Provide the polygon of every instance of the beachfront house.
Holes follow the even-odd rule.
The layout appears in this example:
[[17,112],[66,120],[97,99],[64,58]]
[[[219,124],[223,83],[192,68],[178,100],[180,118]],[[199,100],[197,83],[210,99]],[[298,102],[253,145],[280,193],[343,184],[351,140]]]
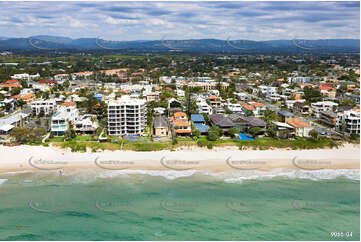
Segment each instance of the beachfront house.
[[209,126],[207,125],[203,115],[201,114],[191,114],[191,119],[196,129],[198,130],[203,134],[207,133],[209,129]]
[[153,135],[157,137],[168,137],[170,133],[169,132],[169,126],[168,121],[165,117],[161,115],[156,115],[153,121]]
[[171,123],[174,130],[177,135],[181,135],[185,136],[190,135],[192,134],[191,125],[186,114],[183,112],[175,112],[171,119]]
[[56,113],[52,115],[51,122],[51,132],[56,136],[61,136],[65,134],[69,127],[69,122],[75,122],[79,116],[79,112],[77,108],[76,107],[76,103],[74,102],[67,102],[58,106],[58,109]]
[[210,123],[211,121],[212,125],[215,125],[222,129],[223,129],[224,132],[228,132],[229,129],[233,127],[235,127],[235,125],[232,121],[231,119],[230,119],[226,116],[222,114],[211,114],[213,115],[209,115]]
[[300,120],[299,118],[294,118],[296,119],[291,119],[286,122],[295,129],[295,135],[301,137],[308,137],[310,136],[309,133],[312,129],[312,128],[311,124],[305,121]]

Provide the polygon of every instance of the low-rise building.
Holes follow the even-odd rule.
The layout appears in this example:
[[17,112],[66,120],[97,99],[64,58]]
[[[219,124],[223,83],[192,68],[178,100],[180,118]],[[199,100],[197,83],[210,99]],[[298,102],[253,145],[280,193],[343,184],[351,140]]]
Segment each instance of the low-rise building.
[[183,112],[175,112],[171,119],[171,122],[175,132],[178,135],[190,135],[192,134],[191,125],[186,114]]
[[58,106],[57,112],[52,116],[51,121],[51,131],[54,135],[59,136],[64,135],[67,130],[69,129],[69,122],[75,123],[75,122],[79,116],[79,112],[77,108],[76,107],[76,103],[74,102],[67,102]]
[[33,114],[36,115],[47,115],[51,114],[56,111],[56,107],[57,105],[55,100],[54,99],[51,99],[47,100],[43,100],[33,101],[31,104],[31,109]]
[[20,112],[21,113],[18,113],[12,114],[7,117],[0,118],[0,133],[1,135],[5,135],[9,134],[14,127],[21,127],[26,123],[28,122],[29,116],[28,114]]
[[191,119],[196,129],[200,131],[203,134],[208,132],[209,128],[208,124],[207,126],[203,115],[201,114],[191,114]]
[[76,132],[77,133],[87,135],[94,135],[99,126],[98,123],[96,115],[88,114],[86,114],[81,116],[75,120],[74,129]]
[[330,101],[325,101],[321,102],[311,103],[312,112],[314,113],[317,118],[319,118],[319,113],[322,111],[333,111],[333,108],[338,106],[338,104]]
[[280,138],[286,139],[294,137],[295,133],[294,132],[294,127],[286,123],[279,122],[273,121],[272,120],[272,124],[275,125],[276,129],[276,135],[279,139]]
[[312,129],[312,125],[307,122],[303,121],[298,118],[294,118],[296,119],[291,119],[287,121],[287,124],[291,125],[295,130],[295,135],[301,137],[308,137],[310,136],[309,133]]
[[360,109],[353,109],[351,110],[345,111],[341,113],[338,113],[336,121],[336,128],[341,131],[349,135],[354,134],[360,134]]
[[330,126],[335,126],[336,124],[336,120],[337,116],[334,112],[330,111],[321,111],[319,114],[319,121]]
[[207,114],[209,115],[213,113],[212,107],[210,106],[205,102],[201,102],[197,104],[198,106],[198,112],[202,114]]
[[303,115],[306,115],[310,113],[310,106],[307,105],[303,103],[299,102],[295,102],[293,106],[293,112],[296,113]]
[[170,133],[169,132],[169,125],[168,121],[165,117],[161,115],[156,115],[153,121],[153,135],[157,137],[168,137]]

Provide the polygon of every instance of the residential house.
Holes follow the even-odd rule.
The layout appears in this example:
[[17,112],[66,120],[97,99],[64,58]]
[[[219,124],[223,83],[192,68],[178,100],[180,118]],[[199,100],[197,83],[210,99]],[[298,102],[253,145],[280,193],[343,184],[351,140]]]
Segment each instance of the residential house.
[[85,135],[94,135],[99,126],[96,115],[89,114],[85,114],[76,119],[74,125],[74,129],[76,132],[77,133]]
[[33,114],[36,115],[47,115],[51,114],[56,111],[56,107],[57,105],[55,100],[54,99],[51,99],[47,100],[43,100],[33,101],[31,104],[31,109]]
[[203,134],[208,132],[209,128],[208,124],[207,126],[203,115],[201,114],[191,114],[191,119],[196,129],[200,131]]
[[202,114],[208,114],[208,115],[213,113],[212,108],[213,107],[209,106],[206,102],[199,102],[201,103],[197,103],[198,108],[198,112]]
[[165,117],[161,115],[156,115],[153,121],[153,135],[157,137],[168,137],[170,133],[169,132],[169,126],[168,121]]
[[213,95],[212,95],[208,97],[208,100],[210,104],[213,108],[220,108],[221,106],[221,101],[220,97]]
[[14,127],[23,127],[25,123],[27,123],[29,118],[29,114],[24,113],[20,112],[20,113],[11,114],[10,116],[6,117],[0,118],[0,133],[1,135],[5,135],[10,134],[10,133]]
[[209,115],[210,122],[214,125],[215,125],[222,129],[226,132],[227,132],[229,128],[235,127],[235,125],[232,121],[231,119],[230,119],[226,116],[222,114],[211,114],[213,115]]
[[266,127],[266,123],[262,120],[256,117],[252,116],[247,116],[236,114],[230,114],[228,117],[233,123],[235,127],[237,127],[240,132],[247,132],[250,128],[257,127],[258,127],[264,130]]
[[293,106],[293,113],[297,113],[302,115],[306,115],[310,113],[310,106],[307,105],[301,102],[295,102]]
[[286,139],[294,137],[295,133],[294,132],[294,127],[286,123],[278,122],[274,121],[270,122],[276,127],[276,135],[279,139],[280,138]]
[[301,137],[308,137],[310,136],[309,133],[312,129],[312,125],[307,122],[303,121],[298,118],[294,118],[296,119],[291,119],[286,122],[288,124],[292,126],[295,130],[295,135]]
[[190,135],[192,134],[191,125],[186,114],[183,112],[175,112],[172,117],[171,120],[172,125],[176,134],[179,135]]
[[282,117],[281,118],[282,122],[287,122],[289,120],[294,118],[294,114],[291,113],[285,110],[282,110],[278,112],[278,115]]
[[326,110],[328,111],[321,111],[319,114],[319,121],[330,126],[335,126],[336,124],[337,114],[330,110]]
[[244,114],[243,108],[241,104],[237,103],[226,103],[225,106],[231,113]]
[[342,112],[343,113],[338,113],[336,121],[336,128],[341,131],[347,134],[347,135],[356,134],[360,135],[360,109],[356,108],[351,110],[350,110]]
[[54,135],[59,136],[64,135],[65,133],[69,128],[69,122],[75,122],[79,116],[79,112],[77,108],[76,107],[76,103],[74,102],[67,102],[58,106],[57,112],[52,116],[51,121],[51,131]]
[[254,111],[253,112],[256,117],[260,117],[264,116],[266,109],[266,108],[265,104],[253,101],[249,101],[248,104],[252,107],[254,107]]
[[322,111],[333,111],[334,107],[338,107],[338,104],[330,101],[322,101],[324,102],[319,102],[311,103],[312,112],[314,113],[317,118],[319,118],[319,113]]

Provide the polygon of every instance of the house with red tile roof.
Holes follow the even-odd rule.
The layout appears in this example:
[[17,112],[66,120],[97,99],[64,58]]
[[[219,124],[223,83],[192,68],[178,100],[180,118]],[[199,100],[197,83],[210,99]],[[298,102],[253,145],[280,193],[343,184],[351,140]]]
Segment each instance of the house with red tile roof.
[[308,137],[310,136],[309,133],[312,129],[312,128],[311,124],[305,121],[300,120],[299,118],[294,118],[296,119],[289,119],[286,123],[292,126],[295,130],[295,132],[296,136],[303,137]]
[[179,135],[190,135],[192,134],[191,125],[190,121],[189,121],[187,116],[186,113],[182,112],[175,112],[172,117],[171,120],[172,127],[173,127],[176,134]]

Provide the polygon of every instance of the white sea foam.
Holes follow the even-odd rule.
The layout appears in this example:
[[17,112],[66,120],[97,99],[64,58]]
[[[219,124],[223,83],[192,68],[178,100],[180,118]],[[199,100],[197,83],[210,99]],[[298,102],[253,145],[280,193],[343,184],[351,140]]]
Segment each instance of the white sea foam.
[[112,178],[124,175],[146,175],[158,177],[163,177],[167,179],[172,180],[184,177],[188,177],[198,175],[204,176],[208,176],[220,179],[226,182],[240,182],[244,180],[259,179],[271,179],[277,177],[283,177],[291,179],[308,179],[312,180],[333,179],[340,177],[344,177],[353,180],[360,180],[360,174],[359,170],[315,170],[311,171],[299,170],[291,170],[275,169],[271,171],[255,171],[257,170],[245,171],[225,172],[215,173],[211,172],[194,170],[180,171],[168,171],[132,170],[110,171],[99,173],[95,177],[102,178]]
[[9,180],[7,179],[0,179],[0,185],[6,182],[7,181]]
[[276,169],[269,172],[253,171],[248,173],[242,172],[243,173],[234,174],[235,176],[224,179],[225,182],[234,183],[240,183],[245,180],[256,179],[271,179],[277,177],[283,177],[291,179],[303,179],[316,180],[314,181],[321,180],[334,179],[342,177],[352,180],[360,180],[360,170],[344,170],[346,169],[340,170],[315,170],[311,171],[299,170],[295,170],[289,171],[281,169]]
[[[229,183],[241,183],[245,180],[259,180],[270,179],[278,177],[282,177],[290,179],[306,179],[313,180],[334,179],[339,177],[343,177],[352,180],[360,180],[360,170],[315,170],[311,171],[301,170],[293,170],[275,169],[271,171],[243,170],[228,172],[219,172],[217,173],[208,171],[190,170],[183,171],[165,170],[116,170],[98,171],[90,169],[88,170],[81,169],[83,170],[65,171],[61,176],[56,172],[42,172],[40,177],[40,173],[34,173],[33,180],[53,180],[59,183],[58,179],[63,179],[65,178],[72,183],[85,183],[85,184],[94,182],[99,179],[130,177],[135,175],[157,177],[161,177],[169,180],[173,180],[186,177],[190,177],[209,178],[222,181]],[[46,178],[42,175],[51,173],[55,176],[46,176]],[[6,179],[0,179],[0,184],[6,181]]]

